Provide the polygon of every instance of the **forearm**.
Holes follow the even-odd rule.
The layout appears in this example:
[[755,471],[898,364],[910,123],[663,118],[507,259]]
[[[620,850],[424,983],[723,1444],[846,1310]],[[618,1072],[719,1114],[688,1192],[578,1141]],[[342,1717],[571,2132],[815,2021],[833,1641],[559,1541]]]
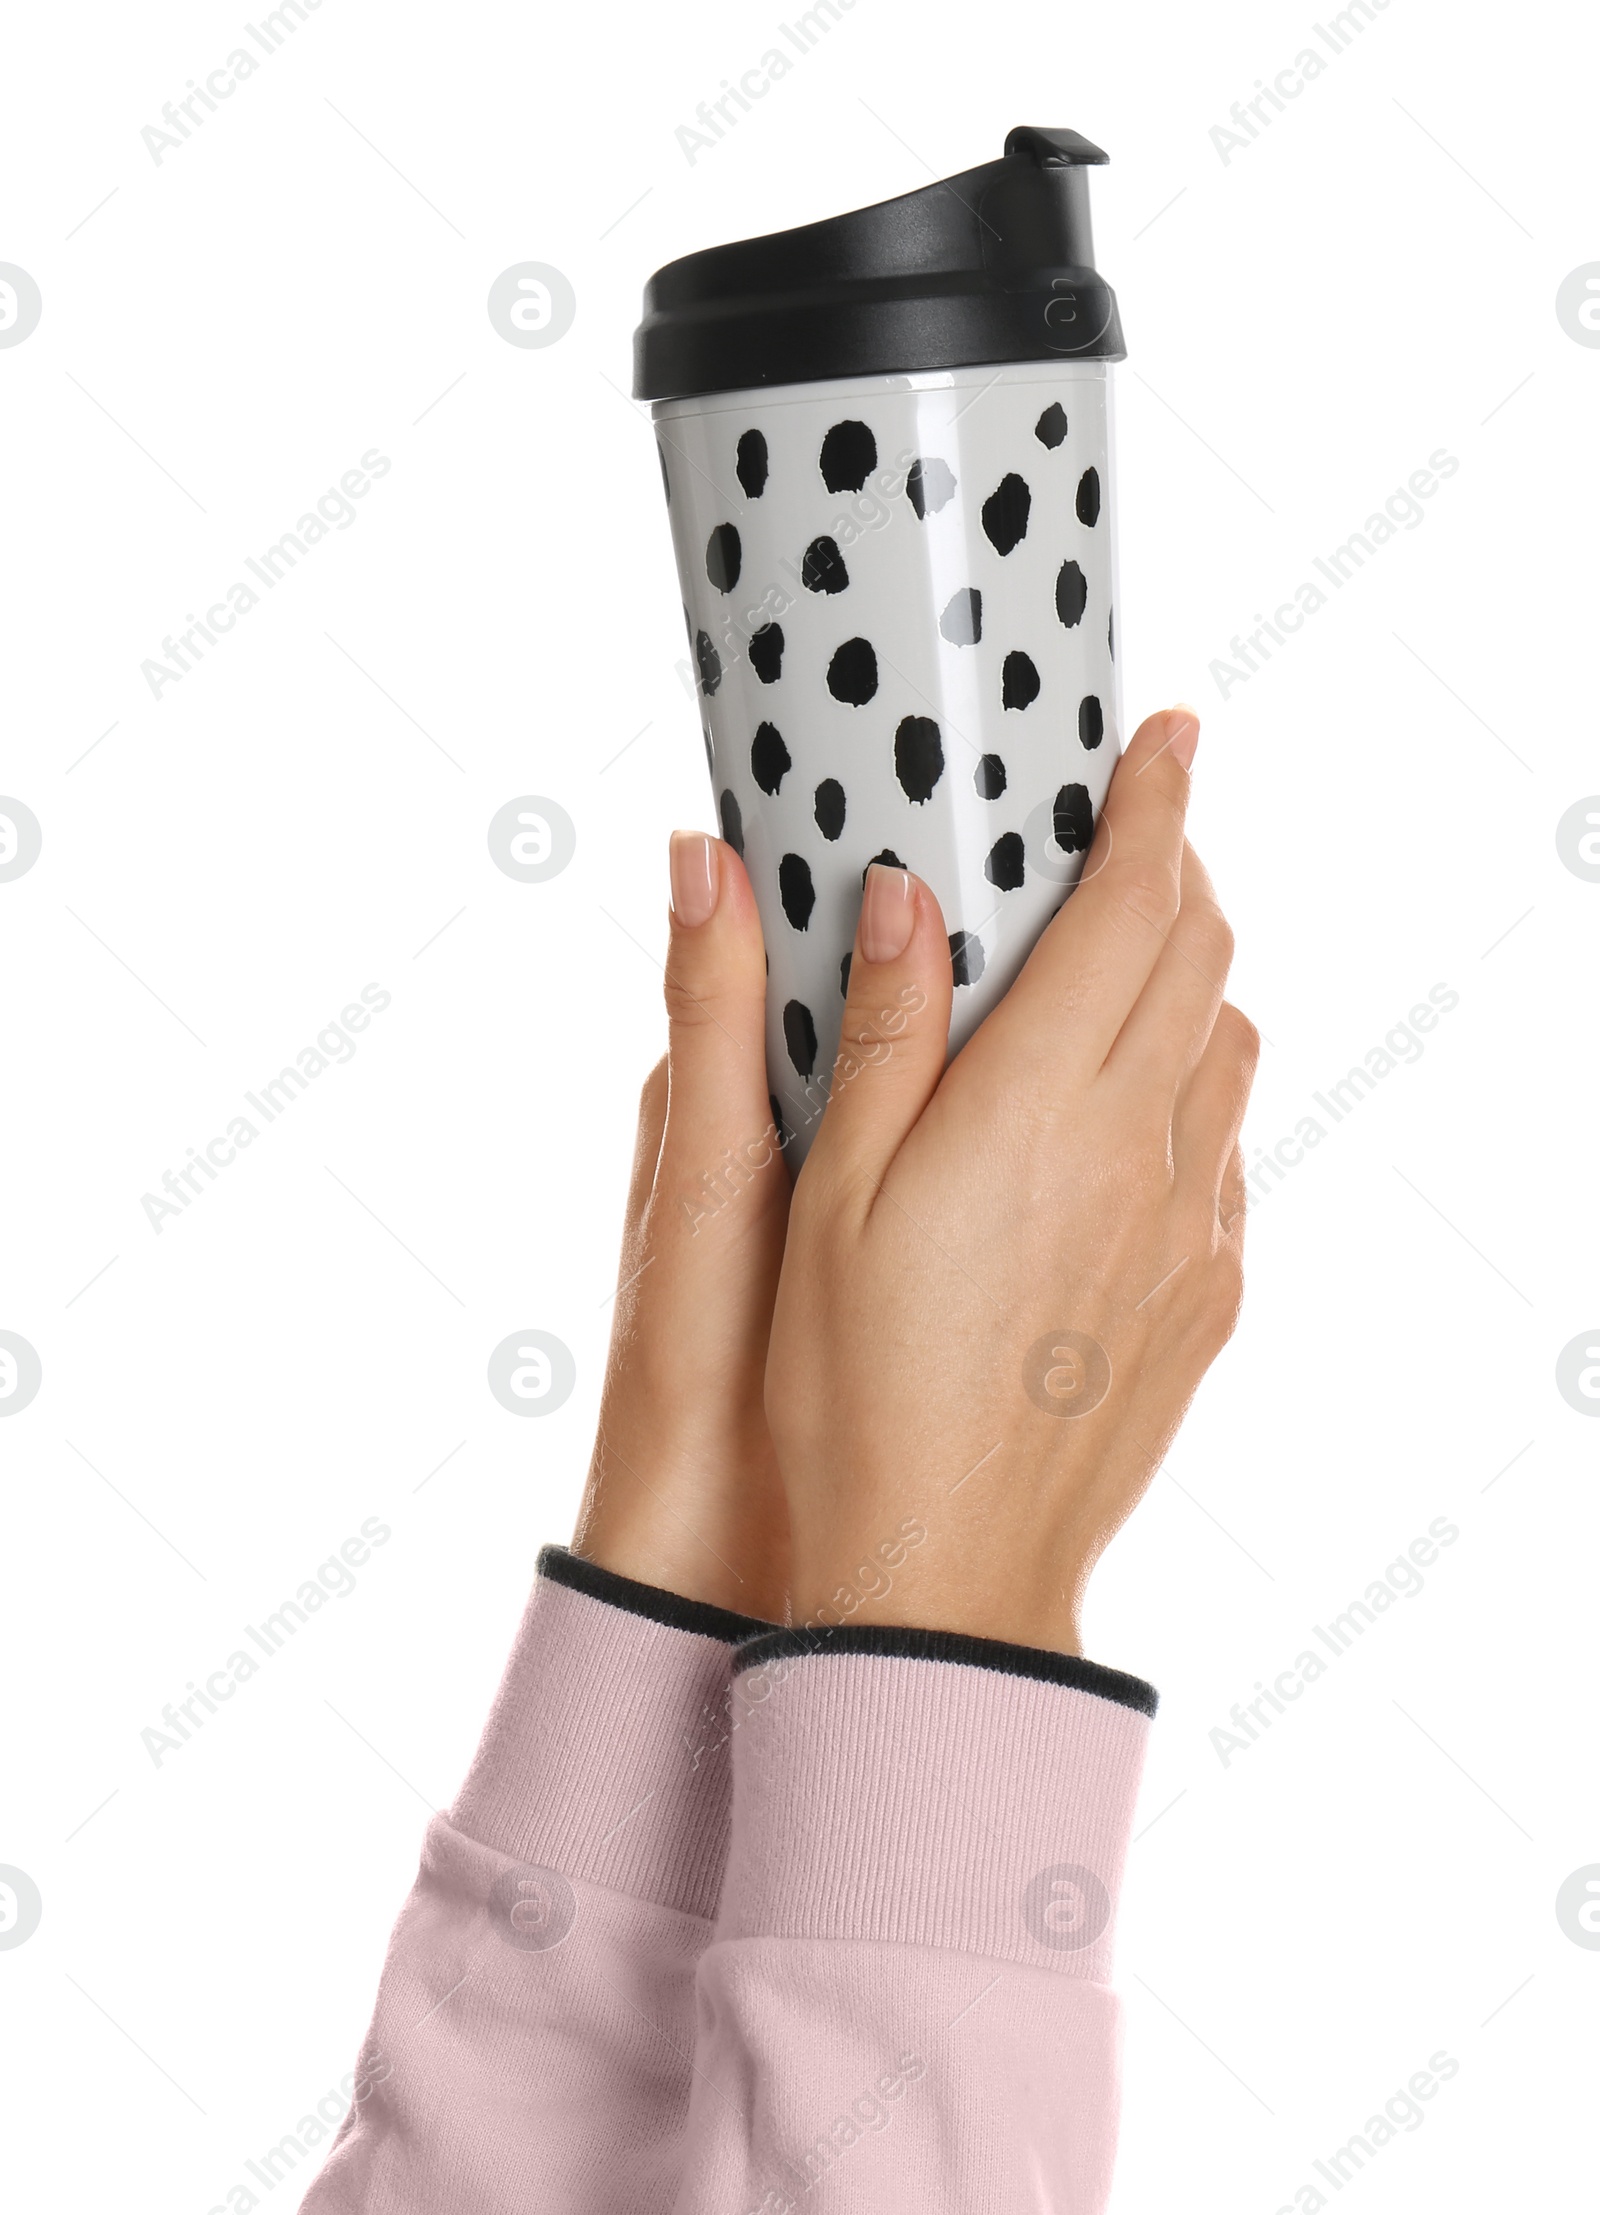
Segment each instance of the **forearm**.
[[304,2206],[307,2215],[593,2215],[599,2210],[668,2210],[674,2200],[692,2070],[695,1965],[709,1939],[727,1843],[728,1793],[725,1705],[730,1641],[751,1623],[615,1577],[549,1548],[474,1764],[453,1809],[430,1824],[418,1877],[391,1939],[360,2067],[359,2096]]
[[1108,1980],[1116,1903],[1154,1693],[1139,1681],[1074,1658],[940,1636],[854,1626],[837,1634],[777,1633],[755,1639],[735,1656],[733,1841],[715,1940],[699,1964],[701,2035],[678,2215],[784,2215],[822,2178],[840,2215],[1000,2215],[1046,2203],[1066,2215],[1096,2215],[1109,2191],[1118,2109],[1119,2010]]

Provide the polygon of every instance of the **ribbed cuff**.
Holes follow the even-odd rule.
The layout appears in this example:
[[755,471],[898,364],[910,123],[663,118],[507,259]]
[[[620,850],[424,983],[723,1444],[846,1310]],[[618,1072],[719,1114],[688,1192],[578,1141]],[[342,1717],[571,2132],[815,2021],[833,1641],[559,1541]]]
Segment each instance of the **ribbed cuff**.
[[848,1626],[819,1648],[808,1633],[768,1632],[741,1647],[734,1660],[733,1836],[718,1919],[718,1939],[789,1936],[890,1942],[965,1952],[1108,1983],[1112,1932],[1155,1696],[1141,1681],[1078,1659],[945,1634]]
[[552,1868],[608,1889],[707,1918],[714,1914],[727,1851],[730,1650],[734,1641],[765,1625],[622,1577],[552,1546],[540,1555],[539,1574],[476,1755],[449,1819],[455,1829],[521,1863]]

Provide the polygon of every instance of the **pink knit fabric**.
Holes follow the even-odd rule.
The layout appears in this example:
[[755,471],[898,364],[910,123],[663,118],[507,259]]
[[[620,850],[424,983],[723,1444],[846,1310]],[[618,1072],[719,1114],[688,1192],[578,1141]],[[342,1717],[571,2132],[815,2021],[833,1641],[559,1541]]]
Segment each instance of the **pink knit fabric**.
[[420,1875],[391,1940],[350,2115],[303,2205],[307,2215],[784,2215],[816,2205],[835,2215],[1097,2215],[1108,2194],[1117,2112],[1118,2007],[1108,1987],[1111,1935],[1148,1717],[1097,1692],[956,1661],[828,1651],[788,1656],[735,1676],[729,1700],[730,1642],[664,1624],[541,1576],[469,1778],[452,1812],[429,1826]]
[[826,1652],[772,1663],[735,1679],[733,1837],[716,1936],[699,1969],[700,2032],[678,2215],[778,2215],[816,2203],[842,2215],[1014,2215],[1023,2208],[1092,2215],[1108,2198],[1118,2111],[1119,2010],[1107,1983],[1116,1904],[1149,1723],[1144,1714],[1098,1694],[949,1661]]
[[559,2215],[670,2209],[679,2176],[694,2040],[694,1970],[707,1941],[727,1845],[727,1642],[668,1627],[539,1577],[476,1758],[455,1807],[428,1827],[419,1876],[392,1935],[350,2112],[303,2204],[305,2215]]

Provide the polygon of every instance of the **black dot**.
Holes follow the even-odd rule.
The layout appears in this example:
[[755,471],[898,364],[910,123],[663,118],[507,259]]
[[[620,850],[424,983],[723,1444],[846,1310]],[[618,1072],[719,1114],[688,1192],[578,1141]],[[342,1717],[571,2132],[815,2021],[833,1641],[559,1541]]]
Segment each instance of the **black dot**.
[[695,634],[695,649],[702,686],[707,695],[715,695],[722,681],[722,665],[715,645],[707,633],[700,631]]
[[736,797],[731,790],[725,788],[721,795],[719,808],[723,838],[742,858],[744,851],[744,842],[741,811]]
[[942,509],[954,495],[957,481],[947,463],[941,459],[934,457],[916,459],[908,470],[905,491],[919,520]]
[[817,1054],[817,1035],[811,1012],[805,1004],[797,999],[791,999],[785,1006],[783,1013],[783,1027],[786,1046],[791,1062],[802,1079],[809,1078],[814,1068]]
[[707,542],[705,564],[708,578],[716,589],[725,594],[737,583],[741,568],[741,545],[738,531],[731,522],[724,522],[714,528]]
[[769,1105],[771,1112],[774,1132],[780,1148],[787,1143],[788,1135],[779,1101],[775,1094],[769,1094]]
[[751,664],[761,682],[771,685],[780,676],[785,642],[782,628],[777,623],[767,623],[751,635],[748,648]]
[[1055,593],[1056,612],[1063,626],[1075,627],[1083,615],[1087,599],[1087,584],[1082,570],[1075,561],[1068,560],[1063,563],[1056,582]]
[[1078,712],[1078,734],[1081,745],[1087,750],[1094,750],[1101,744],[1104,733],[1104,719],[1101,701],[1097,696],[1089,695],[1081,700]]
[[1054,402],[1040,416],[1035,428],[1035,436],[1046,447],[1052,449],[1059,447],[1068,435],[1068,420],[1060,402]]
[[665,498],[669,507],[671,498],[671,488],[667,470],[664,447],[658,442],[658,454]]
[[859,491],[877,462],[877,447],[873,433],[867,425],[857,420],[846,420],[832,426],[824,438],[819,457],[819,468],[829,492]]
[[892,849],[885,848],[872,858],[862,873],[862,884],[864,888],[868,870],[875,864],[905,869],[907,865]]
[[984,869],[985,877],[1001,891],[1019,888],[1024,880],[1024,844],[1020,834],[1011,831],[996,841],[985,861]]
[[1076,500],[1076,512],[1080,522],[1091,527],[1097,523],[1102,498],[1098,471],[1092,466],[1083,472],[1077,489]]
[[1024,652],[1017,650],[1006,654],[1002,671],[1002,706],[1008,710],[1024,710],[1037,698],[1040,690],[1039,674],[1031,658]]
[[814,816],[818,828],[826,840],[836,841],[842,833],[845,824],[847,803],[844,787],[837,780],[829,778],[818,785],[814,797]]
[[979,796],[987,800],[997,799],[1005,793],[1007,782],[1007,773],[1003,760],[997,754],[989,753],[982,756],[974,774],[974,783]]
[[1115,659],[1114,626],[1114,609],[1108,611],[1107,638],[1108,653],[1113,660]]
[[758,727],[751,747],[751,770],[758,787],[770,796],[777,796],[784,776],[792,765],[791,757],[780,732],[771,722],[763,721]]
[[736,470],[741,487],[750,499],[762,497],[768,474],[768,454],[766,438],[760,429],[753,428],[744,432],[738,442],[736,452]]
[[945,607],[939,625],[941,635],[952,644],[959,646],[971,645],[980,641],[982,632],[982,596],[978,588],[966,587],[956,592]]
[[848,994],[852,957],[851,951],[847,951],[842,959],[840,967],[840,980],[841,994],[847,998]]
[[982,942],[976,933],[960,930],[949,935],[949,942],[953,984],[958,987],[972,985],[979,981],[984,973],[986,958]]
[[1092,805],[1088,788],[1079,782],[1062,785],[1056,796],[1052,811],[1052,827],[1056,843],[1069,853],[1086,852],[1092,841],[1094,826]]
[[865,638],[849,639],[837,649],[829,664],[827,682],[830,693],[842,703],[860,706],[871,700],[878,689],[878,671],[875,650]]
[[1008,473],[983,505],[981,519],[986,536],[1002,556],[1009,554],[1026,536],[1031,505],[1031,495],[1025,480],[1017,473]]
[[715,771],[714,743],[708,724],[703,723],[702,730],[704,746],[709,771],[714,779]]
[[810,867],[803,857],[789,852],[782,857],[779,867],[780,896],[786,917],[794,929],[802,932],[807,929],[816,898]]
[[843,592],[849,585],[848,571],[837,543],[830,536],[820,536],[809,544],[802,559],[801,576],[804,585],[809,591],[832,595]]
[[927,802],[940,778],[945,765],[939,726],[932,718],[907,715],[896,728],[894,747],[896,775],[908,798],[918,804]]

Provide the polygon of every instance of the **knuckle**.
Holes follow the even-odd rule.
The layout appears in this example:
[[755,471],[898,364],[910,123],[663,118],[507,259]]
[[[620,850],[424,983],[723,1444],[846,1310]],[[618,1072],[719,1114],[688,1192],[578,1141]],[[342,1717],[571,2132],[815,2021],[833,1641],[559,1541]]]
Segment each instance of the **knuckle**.
[[1205,967],[1217,977],[1224,976],[1231,965],[1235,948],[1235,935],[1226,917],[1215,904],[1208,903],[1199,907],[1194,913],[1191,925],[1195,950]]
[[1219,1350],[1233,1335],[1242,1307],[1244,1280],[1242,1258],[1232,1245],[1223,1244],[1214,1254],[1207,1272],[1201,1309],[1201,1325],[1206,1344]]
[[1262,1036],[1254,1023],[1230,1002],[1224,1002],[1218,1016],[1218,1027],[1229,1049],[1247,1071],[1253,1072],[1259,1061]]
[[1126,857],[1114,871],[1115,890],[1121,907],[1130,917],[1163,932],[1169,928],[1178,911],[1178,892],[1173,870],[1154,856],[1137,855]]

